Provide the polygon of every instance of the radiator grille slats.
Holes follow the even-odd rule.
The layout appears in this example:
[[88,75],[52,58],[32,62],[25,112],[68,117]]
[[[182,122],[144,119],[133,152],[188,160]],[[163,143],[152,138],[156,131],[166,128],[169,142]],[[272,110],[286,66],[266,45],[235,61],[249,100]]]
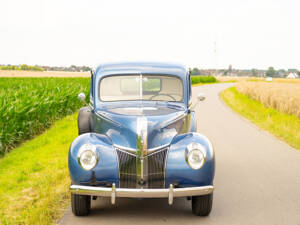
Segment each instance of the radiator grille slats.
[[149,188],[164,188],[164,179],[165,162],[167,150],[167,148],[148,156],[148,184]]
[[120,187],[133,188],[137,187],[136,186],[137,181],[136,170],[136,156],[134,156],[125,152],[121,151],[118,148],[117,150],[119,161],[119,170],[120,178],[119,176],[120,182]]
[[[168,147],[166,147],[155,152],[145,157],[148,163],[148,170],[147,174],[143,174],[147,177],[145,187],[150,188],[164,188],[165,174],[165,165]],[[141,160],[137,156],[129,153],[118,148],[116,148],[118,156],[119,161],[120,187],[123,188],[137,188],[137,181],[136,160]]]

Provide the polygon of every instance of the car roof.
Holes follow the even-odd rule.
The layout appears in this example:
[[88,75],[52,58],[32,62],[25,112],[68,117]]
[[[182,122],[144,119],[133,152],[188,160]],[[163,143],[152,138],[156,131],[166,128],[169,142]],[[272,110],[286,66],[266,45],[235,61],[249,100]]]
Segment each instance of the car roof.
[[119,62],[117,63],[112,63],[100,64],[96,69],[96,76],[102,76],[116,74],[130,74],[134,73],[141,74],[162,74],[175,75],[180,77],[185,80],[187,73],[188,75],[188,68],[180,64],[174,63],[151,62]]

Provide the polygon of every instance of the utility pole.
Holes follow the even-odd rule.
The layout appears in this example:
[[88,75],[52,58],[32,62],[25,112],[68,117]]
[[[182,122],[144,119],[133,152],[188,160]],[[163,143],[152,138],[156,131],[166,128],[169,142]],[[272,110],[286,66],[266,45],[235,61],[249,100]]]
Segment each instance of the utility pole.
[[214,44],[214,54],[215,68],[215,77],[217,75],[218,65],[217,49],[217,42],[215,39]]

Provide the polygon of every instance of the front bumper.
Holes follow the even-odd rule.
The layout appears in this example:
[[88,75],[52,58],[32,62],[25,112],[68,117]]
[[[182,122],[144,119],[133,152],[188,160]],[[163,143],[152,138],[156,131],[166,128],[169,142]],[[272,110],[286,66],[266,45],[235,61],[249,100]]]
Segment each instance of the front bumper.
[[212,193],[214,189],[213,185],[196,187],[180,188],[174,188],[172,183],[168,189],[140,189],[120,188],[116,188],[114,183],[111,188],[109,187],[99,187],[79,185],[70,185],[70,192],[73,194],[85,195],[98,196],[111,197],[111,203],[115,205],[115,197],[140,198],[168,198],[170,206],[173,202],[173,198],[176,197],[197,196],[202,195],[206,195]]

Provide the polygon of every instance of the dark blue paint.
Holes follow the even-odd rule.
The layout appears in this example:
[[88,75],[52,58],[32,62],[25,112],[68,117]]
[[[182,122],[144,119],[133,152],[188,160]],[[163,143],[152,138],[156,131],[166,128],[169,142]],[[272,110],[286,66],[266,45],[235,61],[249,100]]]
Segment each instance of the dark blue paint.
[[[119,182],[118,171],[118,161],[115,149],[113,148],[112,143],[107,136],[102,135],[93,133],[88,133],[79,136],[75,139],[70,147],[69,152],[69,168],[71,179],[74,184],[78,184],[92,181],[92,171],[95,171],[96,180],[109,183],[114,183],[118,186]],[[88,143],[96,145],[96,150],[99,155],[99,160],[97,165],[94,169],[90,171],[86,171],[81,168],[77,161],[77,156],[79,149],[82,145]]]
[[[195,113],[188,110],[188,103],[191,98],[191,86],[189,73],[187,68],[183,66],[175,64],[147,63],[116,63],[112,64],[99,65],[95,72],[92,79],[90,99],[92,103],[92,121],[93,133],[84,134],[76,138],[70,146],[69,155],[69,168],[71,179],[74,184],[85,184],[92,181],[92,173],[94,172],[96,180],[102,182],[119,184],[118,159],[113,144],[136,149],[137,116],[113,113],[110,109],[114,108],[139,107],[154,107],[158,109],[170,108],[177,109],[171,113],[160,115],[144,115],[148,121],[148,148],[153,148],[168,144],[170,146],[166,166],[166,188],[172,183],[177,184],[181,187],[211,185],[213,182],[215,168],[213,150],[207,138],[197,133]],[[99,82],[103,77],[116,74],[162,74],[177,76],[182,80],[184,89],[184,102],[180,103],[160,104],[154,101],[133,101],[111,102],[100,102],[98,95]],[[195,170],[189,167],[185,160],[185,147],[192,142],[197,142],[201,144],[205,147],[207,155],[207,161],[201,169]],[[89,143],[97,146],[97,151],[100,160],[95,168],[90,171],[86,171],[81,168],[77,161],[77,154],[80,147],[85,143]],[[186,115],[178,120],[174,120],[180,114]],[[172,121],[163,126],[166,121]]]
[[[189,73],[188,69],[184,66],[177,64],[165,63],[143,62],[133,62],[129,63],[115,63],[99,65],[95,71],[94,88],[94,103],[97,110],[101,110],[109,105],[119,105],[123,103],[117,102],[110,102],[112,103],[104,102],[100,102],[98,94],[99,85],[99,81],[106,76],[114,75],[131,74],[163,74],[172,76],[176,76],[181,79],[183,83],[183,87],[187,87],[189,84],[187,81],[187,77]],[[188,88],[184,88],[184,103],[186,107],[188,103],[189,90]]]
[[[214,155],[213,150],[210,146],[208,139],[204,136],[197,133],[186,133],[175,137],[170,146],[170,149],[168,155],[166,167],[166,187],[169,187],[170,184],[177,184],[181,187],[187,187],[198,186],[211,185],[213,182],[215,165],[214,164]],[[205,147],[206,151],[206,155],[207,159],[203,167],[198,170],[192,169],[187,163],[185,159],[185,147],[192,142],[196,142],[201,144]]]

